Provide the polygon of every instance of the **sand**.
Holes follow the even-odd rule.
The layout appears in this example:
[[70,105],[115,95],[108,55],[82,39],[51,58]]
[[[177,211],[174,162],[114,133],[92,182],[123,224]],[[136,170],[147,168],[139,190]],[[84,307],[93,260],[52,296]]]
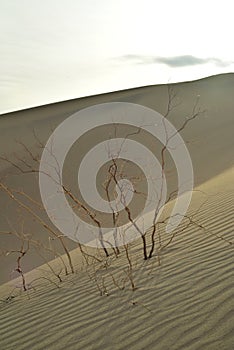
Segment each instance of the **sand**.
[[[36,290],[30,290],[8,302],[1,302],[0,335],[1,348],[7,349],[141,349],[232,349],[234,342],[234,276],[233,267],[234,261],[233,246],[217,237],[221,237],[230,242],[234,242],[233,222],[234,204],[233,198],[234,194],[233,183],[234,167],[197,188],[206,193],[206,202],[196,216],[196,220],[207,228],[207,233],[193,226],[182,233],[162,254],[162,265],[158,266],[156,258],[146,263],[140,262],[139,251],[137,244],[132,251],[132,261],[138,261],[138,265],[134,270],[134,278],[137,289],[132,292],[129,282],[123,291],[117,290],[109,278],[105,279],[108,295],[101,296],[94,282],[89,279],[85,271],[79,271],[77,275],[65,278],[59,289],[46,281],[38,280],[33,283]],[[12,292],[15,282],[0,287],[0,293],[2,301],[11,292],[15,296],[20,293],[17,289]],[[193,198],[193,207],[195,211],[204,201],[204,195],[199,192]],[[42,274],[47,277],[51,275],[49,271],[43,273],[39,270],[29,273],[28,282]],[[123,258],[115,267],[114,276],[127,264]]]
[[[197,225],[192,225],[178,233],[170,245],[160,252],[161,263],[159,267],[157,254],[147,262],[142,259],[141,241],[134,242],[129,249],[133,268],[133,279],[136,289],[132,291],[129,279],[122,291],[113,282],[113,277],[119,282],[126,274],[128,263],[123,251],[118,259],[109,258],[110,265],[107,270],[101,263],[89,259],[90,265],[86,266],[79,250],[72,250],[72,257],[76,272],[67,276],[61,275],[63,282],[59,283],[46,264],[26,274],[27,285],[31,288],[26,292],[21,292],[19,279],[0,285],[0,348],[5,350],[10,349],[148,349],[166,350],[215,349],[233,350],[234,338],[234,274],[233,270],[234,258],[234,192],[233,179],[234,175],[233,160],[233,101],[230,97],[233,90],[233,75],[225,75],[185,84],[178,84],[177,88],[181,95],[188,103],[184,108],[189,108],[195,95],[199,92],[204,98],[203,104],[208,105],[209,114],[207,118],[198,120],[182,135],[189,141],[188,145],[194,164],[196,185],[189,212],[190,216],[194,214],[194,219]],[[78,101],[70,101],[59,104],[6,115],[0,121],[14,134],[23,121],[22,134],[28,124],[40,125],[41,129],[48,127],[50,113],[53,112],[57,123],[67,114],[76,109],[78,103],[82,106],[107,100],[112,98],[145,104],[150,107],[163,105],[155,90],[162,92],[160,96],[165,102],[165,86],[156,86],[111,94]],[[55,271],[59,271],[59,259],[51,263]],[[162,230],[162,245],[168,241],[168,236]],[[34,141],[30,138],[28,126],[28,133],[24,131],[29,143]],[[181,110],[171,119],[181,116]],[[4,268],[5,276],[2,281],[6,281],[6,264]],[[14,184],[17,185],[18,177],[14,177]],[[9,266],[13,267],[13,259]]]

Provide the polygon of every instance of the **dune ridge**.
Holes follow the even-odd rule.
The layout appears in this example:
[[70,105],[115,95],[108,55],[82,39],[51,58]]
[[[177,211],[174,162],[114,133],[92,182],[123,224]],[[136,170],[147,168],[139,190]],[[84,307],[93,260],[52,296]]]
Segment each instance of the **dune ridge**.
[[[169,120],[178,128],[190,113],[199,95],[199,105],[205,113],[191,122],[181,134],[186,143],[192,159],[195,178],[195,186],[199,185],[228,169],[233,165],[233,154],[234,140],[233,136],[234,84],[234,74],[230,73],[190,82],[174,84],[172,86],[178,98],[178,106],[170,112]],[[129,102],[139,104],[153,109],[162,114],[165,113],[168,100],[168,85],[155,85],[110,93],[67,101],[0,115],[0,157],[5,156],[14,161],[18,165],[22,165],[18,158],[23,158],[27,162],[32,161],[24,149],[17,141],[23,142],[28,148],[40,158],[42,150],[38,149],[33,130],[44,145],[52,130],[73,113],[90,106],[101,103],[110,102]],[[8,182],[9,187],[22,189],[33,195],[36,200],[40,200],[38,185],[38,177],[34,174],[21,174],[8,162],[0,161],[0,178]],[[15,230],[20,230],[21,226],[17,220],[17,208],[11,200],[1,193],[0,200],[0,227],[4,232],[12,229],[9,225],[9,218]],[[6,267],[0,272],[0,283],[4,283],[13,277],[11,273],[15,267],[15,257],[11,255],[6,257],[0,254],[0,263]],[[43,243],[48,242],[47,232],[28,220],[26,230],[33,234],[33,238],[38,239]],[[24,262],[24,267],[27,272],[44,263],[40,256],[29,253]],[[6,251],[13,247],[17,249],[20,244],[16,238],[12,236],[1,235],[1,249]],[[66,243],[69,249],[73,249],[77,246],[67,238]],[[63,253],[58,245],[58,252]],[[53,255],[49,255],[49,259],[53,259]]]
[[[177,129],[182,124],[193,108],[197,98],[204,113],[193,121],[181,134],[189,150],[194,168],[195,186],[188,216],[194,218],[194,223],[188,226],[185,217],[171,243],[167,245],[171,235],[166,234],[163,225],[157,233],[161,238],[162,250],[156,250],[154,256],[147,261],[143,260],[141,239],[130,244],[129,251],[132,267],[132,280],[136,289],[132,290],[131,280],[128,276],[129,263],[123,250],[117,259],[114,255],[102,262],[89,258],[87,264],[76,244],[66,239],[75,269],[75,274],[61,274],[62,282],[57,279],[43,259],[38,258],[34,250],[24,257],[23,263],[28,290],[23,293],[21,277],[7,281],[15,275],[9,273],[15,268],[16,261],[15,256],[0,256],[0,350],[42,350],[46,349],[91,350],[140,350],[145,349],[168,350],[232,350],[234,342],[234,193],[233,180],[234,176],[233,149],[234,74],[224,74],[191,82],[172,84],[180,103],[172,111],[169,119]],[[52,104],[6,114],[0,116],[0,156],[4,155],[22,165],[21,156],[27,163],[30,159],[17,141],[24,142],[28,148],[40,158],[41,152],[37,147],[33,129],[44,144],[52,130],[73,113],[86,107],[105,102],[132,102],[151,108],[164,115],[168,99],[168,85],[159,85],[133,89]],[[11,188],[21,188],[39,199],[38,179],[37,175],[20,174],[10,163],[0,161],[0,179],[7,182]],[[14,229],[20,228],[16,206],[1,194],[0,199],[0,230],[9,230],[8,220]],[[32,237],[48,243],[48,234],[39,226],[34,225],[29,220],[26,232],[33,232]],[[7,237],[0,235],[2,251],[20,246],[15,236]],[[61,268],[61,260],[57,258],[48,262],[57,274]],[[173,205],[171,200],[162,216],[166,217]],[[102,252],[87,248],[88,252],[100,257]],[[169,178],[175,186],[173,175]],[[53,254],[48,257],[48,260],[55,258]],[[161,247],[157,238],[157,249]]]

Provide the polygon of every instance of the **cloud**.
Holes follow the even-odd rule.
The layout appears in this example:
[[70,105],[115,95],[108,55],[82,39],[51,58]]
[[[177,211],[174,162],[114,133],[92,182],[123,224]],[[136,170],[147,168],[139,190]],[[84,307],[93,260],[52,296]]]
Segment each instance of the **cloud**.
[[198,65],[203,64],[212,63],[218,66],[227,66],[233,63],[234,62],[225,62],[218,58],[200,58],[195,56],[189,55],[174,56],[170,57],[155,56],[133,55],[125,55],[118,58],[122,61],[125,62],[129,62],[137,64],[164,64],[170,67],[176,68],[177,67],[182,67]]

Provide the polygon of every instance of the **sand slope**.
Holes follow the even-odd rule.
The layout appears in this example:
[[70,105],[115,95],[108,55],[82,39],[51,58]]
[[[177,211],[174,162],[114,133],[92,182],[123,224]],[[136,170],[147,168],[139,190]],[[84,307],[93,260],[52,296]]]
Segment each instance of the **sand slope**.
[[[69,277],[58,290],[55,286],[40,287],[44,282],[36,282],[37,291],[32,290],[8,303],[0,303],[0,345],[2,349],[42,349],[134,349],[212,350],[232,350],[234,342],[234,253],[233,249],[234,239],[234,190],[233,185],[234,167],[200,186],[193,199],[192,206],[194,212],[205,200],[207,200],[196,216],[197,222],[206,226],[207,232],[191,227],[178,236],[174,242],[162,253],[162,265],[158,267],[156,258],[146,263],[141,262],[135,270],[135,279],[138,289],[133,292],[127,285],[124,291],[117,291],[109,279],[106,283],[109,296],[100,296],[94,284],[88,278],[86,273],[81,271],[75,276]],[[11,287],[5,285],[0,288],[1,299],[5,298]],[[140,250],[135,247],[132,251],[132,259],[139,258]],[[124,265],[123,259],[118,262],[117,268],[121,269]],[[39,273],[35,271],[28,279],[33,279]],[[219,236],[232,243],[232,245],[217,237]]]
[[[68,276],[61,275],[63,282],[59,283],[46,264],[41,266],[43,261],[37,254],[35,248],[23,261],[24,271],[32,270],[26,276],[26,282],[31,288],[26,292],[21,292],[19,279],[0,285],[0,349],[35,350],[53,349],[86,350],[112,349],[201,350],[232,350],[234,345],[234,193],[233,180],[234,176],[233,157],[234,141],[233,137],[234,125],[233,113],[234,109],[234,73],[200,80],[195,82],[177,84],[173,85],[182,103],[170,114],[170,119],[177,128],[191,111],[198,93],[202,109],[206,109],[206,113],[202,118],[198,118],[181,134],[187,143],[194,166],[196,187],[190,208],[190,213],[197,224],[186,227],[184,222],[171,244],[160,252],[161,263],[159,267],[157,253],[149,262],[142,259],[141,241],[134,242],[129,249],[133,268],[133,279],[137,289],[132,292],[130,282],[127,278],[124,290],[119,290],[113,282],[113,276],[120,286],[128,268],[128,263],[123,251],[118,259],[114,259],[113,254],[108,261],[110,265],[107,270],[103,263],[90,261],[90,266],[86,266],[78,249],[71,252],[76,273]],[[166,86],[151,86],[54,104],[0,116],[0,153],[15,159],[14,151],[20,156],[26,155],[14,140],[18,139],[25,142],[31,151],[39,152],[32,132],[33,127],[44,143],[49,136],[52,129],[67,117],[78,110],[94,104],[113,101],[124,101],[143,104],[164,114],[168,98]],[[0,178],[9,183],[13,188],[22,188],[39,198],[38,181],[37,176],[20,175],[8,164],[0,162]],[[17,229],[21,227],[21,214],[1,193],[0,200],[1,213],[0,220],[0,230]],[[0,256],[0,284],[16,276],[9,273],[15,268],[15,256],[9,255],[4,257]],[[33,238],[48,242],[48,237],[39,226],[33,226],[33,222],[28,222],[27,232],[33,232]],[[20,244],[14,236],[7,237],[0,235],[0,250],[16,247]],[[56,259],[50,264],[57,273],[60,269],[60,260]],[[162,245],[166,244],[170,238],[161,228]],[[70,249],[77,247],[67,240]],[[105,292],[102,296],[99,289]]]
[[[168,118],[177,128],[182,125],[185,119],[191,112],[198,96],[200,108],[206,112],[201,116],[191,122],[181,134],[187,144],[193,163],[196,186],[219,174],[233,165],[233,158],[234,140],[233,136],[234,128],[233,123],[234,97],[234,73],[221,75],[186,83],[173,84],[174,91],[177,95],[178,106],[173,110]],[[151,108],[163,114],[166,110],[168,101],[168,91],[165,85],[152,86],[133,89],[68,101],[58,103],[7,114],[0,116],[0,156],[4,155],[14,161],[18,165],[22,166],[20,159],[31,162],[29,155],[17,141],[21,141],[35,154],[40,158],[42,150],[38,146],[33,133],[33,129],[44,145],[52,130],[70,115],[80,109],[100,103],[117,101],[137,103]],[[37,225],[25,213],[19,212],[16,204],[2,193],[0,193],[0,231],[14,230],[20,232],[22,228],[22,216],[28,220],[24,220],[24,230],[38,240],[44,244],[48,244],[48,235],[42,227]],[[12,188],[24,190],[36,200],[40,199],[37,174],[21,174],[8,163],[0,160],[0,177]],[[0,235],[0,264],[5,266],[0,272],[0,284],[17,275],[11,273],[15,267],[15,255],[1,256],[2,251],[19,248],[20,243],[14,236],[6,235]],[[24,258],[24,269],[28,271],[45,262],[37,253],[37,250],[33,250]],[[66,243],[70,249],[77,247],[67,238]],[[56,249],[62,253],[61,247],[57,244]],[[53,259],[53,255],[47,254],[46,258]],[[75,159],[71,159],[72,165]]]

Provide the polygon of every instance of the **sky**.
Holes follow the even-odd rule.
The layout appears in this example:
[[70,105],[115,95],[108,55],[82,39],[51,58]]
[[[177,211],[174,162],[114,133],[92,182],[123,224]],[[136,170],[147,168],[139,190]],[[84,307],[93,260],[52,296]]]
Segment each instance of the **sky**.
[[195,1],[181,0],[143,0],[4,0],[0,0],[0,113],[8,112],[64,100],[141,86],[192,80],[216,74],[234,71],[233,28],[233,0],[199,0]]

